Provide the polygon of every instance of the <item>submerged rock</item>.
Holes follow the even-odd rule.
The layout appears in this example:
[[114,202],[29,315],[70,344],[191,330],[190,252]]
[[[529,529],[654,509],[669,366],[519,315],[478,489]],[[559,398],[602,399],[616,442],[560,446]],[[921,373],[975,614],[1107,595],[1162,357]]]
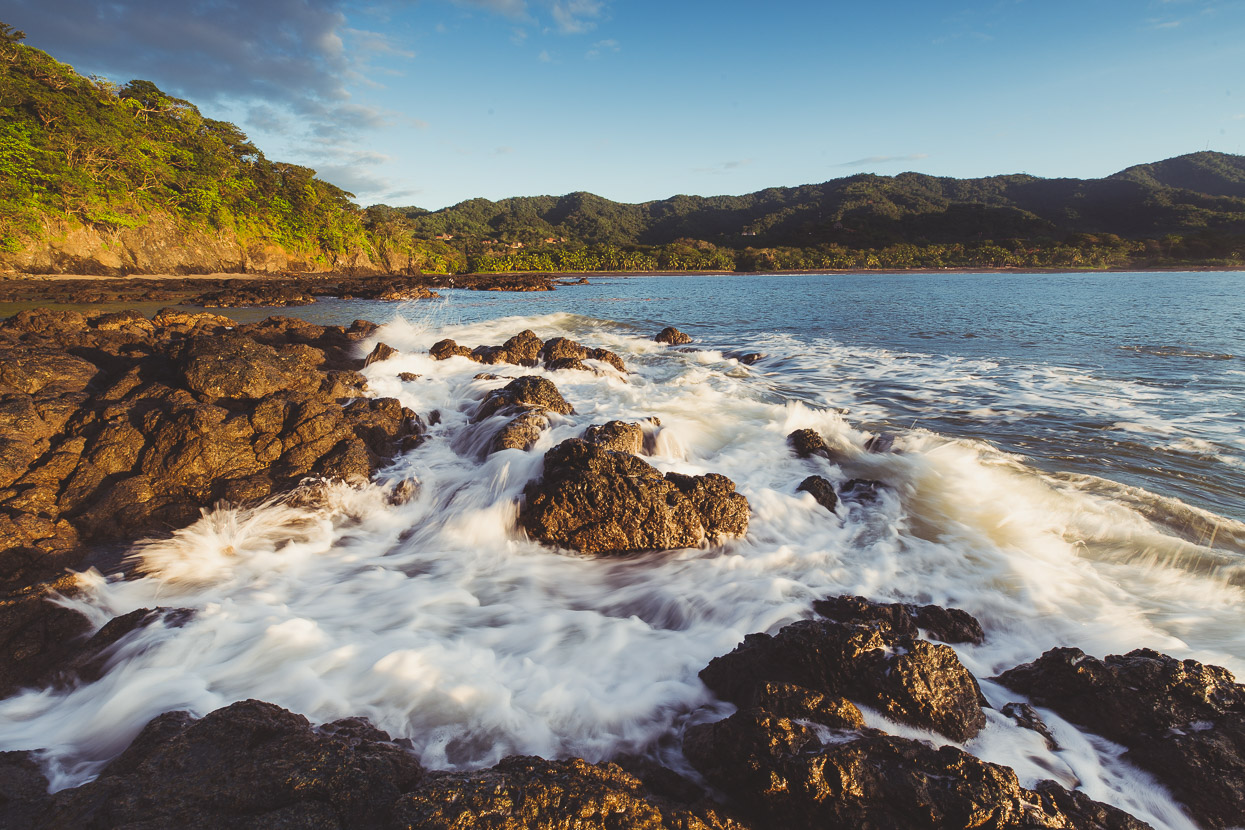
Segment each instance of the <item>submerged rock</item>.
[[658,342],[674,345],[684,345],[692,342],[692,338],[688,335],[673,327],[666,327],[653,338]]
[[812,605],[815,612],[825,617],[842,622],[881,620],[887,622],[896,633],[914,637],[919,636],[918,629],[924,629],[930,637],[943,642],[981,644],[985,638],[980,623],[968,613],[960,609],[928,605],[922,606],[904,603],[877,603],[862,597],[845,595],[816,601]]
[[488,453],[492,453],[507,449],[518,449],[526,451],[535,445],[543,431],[548,428],[548,417],[539,411],[522,412],[499,430],[491,442]]
[[829,448],[824,439],[814,430],[808,428],[794,431],[788,435],[787,441],[793,452],[800,458],[807,458],[817,455],[830,459],[831,455]]
[[1240,825],[1245,818],[1245,689],[1227,669],[1190,660],[1182,661],[1145,648],[1099,660],[1073,648],[1055,648],[1033,661],[1005,672],[997,679],[1004,685],[1028,696],[1034,704],[1051,708],[1067,720],[1128,747],[1126,758],[1159,778],[1201,824],[1217,828]]
[[809,492],[815,500],[833,514],[837,506],[837,498],[832,483],[820,476],[813,475],[806,478],[797,486],[797,492]]
[[586,359],[598,360],[607,363],[622,374],[627,371],[625,365],[619,356],[606,349],[585,347],[575,341],[560,337],[543,342],[531,330],[524,330],[499,346],[480,345],[474,349],[465,348],[449,338],[439,341],[431,347],[430,354],[434,359],[443,360],[455,356],[462,356],[474,361],[491,365],[506,364],[529,366],[543,365],[547,370],[577,369],[586,370],[590,368],[581,362]]
[[758,684],[769,682],[792,683],[830,696],[842,696],[863,703],[898,721],[937,732],[961,742],[974,737],[987,721],[980,705],[981,694],[975,679],[962,665],[951,648],[895,632],[886,622],[842,623],[829,620],[803,620],[784,627],[777,635],[751,634],[731,653],[714,659],[699,673],[702,680],[720,697],[742,705],[754,697]]
[[748,500],[734,491],[734,483],[721,475],[687,476],[672,473],[665,475],[633,455],[609,450],[581,439],[569,439],[546,453],[543,478],[528,485],[520,521],[529,534],[542,541],[587,553],[611,554],[690,547],[746,533],[749,514]]

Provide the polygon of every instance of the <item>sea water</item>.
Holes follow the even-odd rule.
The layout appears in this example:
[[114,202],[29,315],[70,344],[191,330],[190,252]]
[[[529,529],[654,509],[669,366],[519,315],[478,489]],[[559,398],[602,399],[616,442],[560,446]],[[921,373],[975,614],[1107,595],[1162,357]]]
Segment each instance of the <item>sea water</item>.
[[[67,602],[98,624],[138,608],[187,607],[196,613],[181,627],[156,624],[121,641],[99,681],[68,690],[30,690],[0,703],[0,749],[41,749],[57,788],[86,781],[160,712],[182,708],[199,715],[246,697],[271,701],[321,722],[360,714],[411,744],[426,766],[479,769],[514,753],[599,760],[640,752],[689,773],[678,747],[683,729],[731,712],[700,683],[696,672],[744,638],[810,616],[812,600],[843,593],[964,608],[983,622],[985,644],[954,647],[996,709],[1020,697],[988,679],[1055,646],[1075,646],[1099,657],[1144,647],[1245,672],[1245,487],[1245,274],[1218,274],[757,276],[611,278],[547,293],[447,292],[443,300],[402,304],[334,300],[287,312],[335,324],[361,317],[385,323],[362,351],[383,340],[399,353],[366,369],[371,391],[440,417],[422,446],[395,460],[368,488],[333,486],[321,505],[220,506],[169,538],[139,542],[131,552],[139,577],[125,581],[89,572],[83,595]],[[524,485],[540,475],[543,452],[595,423],[656,417],[661,424],[650,463],[663,471],[723,473],[749,500],[753,513],[747,537],[712,547],[595,560],[526,539],[515,522]],[[1162,827],[1193,827],[1158,784],[1120,758],[1123,750],[1042,710],[1061,750],[994,711],[967,751],[1015,768],[1025,785],[1050,777]],[[596,373],[489,366],[501,379],[478,379],[482,367],[463,358],[434,361],[427,347],[446,336],[466,345],[497,344],[527,328],[618,352],[630,373],[595,363]],[[576,412],[556,417],[533,450],[478,455],[504,416],[472,425],[470,415],[484,395],[522,373],[550,376]],[[810,474],[884,483],[875,503],[842,503],[833,515],[795,487]],[[792,456],[784,438],[802,427],[818,430],[837,451],[838,463]],[[685,348],[657,344],[652,335],[670,323],[696,338]],[[867,711],[871,725],[943,744],[947,739],[891,724]],[[893,453],[869,453],[865,441],[881,433],[895,436]],[[389,492],[401,481],[417,482],[414,499],[392,505]]]

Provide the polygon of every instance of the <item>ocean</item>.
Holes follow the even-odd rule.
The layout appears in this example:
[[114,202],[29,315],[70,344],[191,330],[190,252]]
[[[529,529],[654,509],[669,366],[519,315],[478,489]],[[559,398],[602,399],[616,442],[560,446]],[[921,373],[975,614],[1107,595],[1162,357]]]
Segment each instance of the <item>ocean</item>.
[[[600,760],[625,752],[646,754],[687,772],[678,744],[684,728],[730,712],[698,680],[697,671],[753,633],[809,617],[813,600],[840,594],[965,608],[982,622],[986,643],[954,647],[996,709],[1020,697],[988,679],[1059,645],[1102,657],[1144,647],[1245,671],[1245,273],[773,275],[609,277],[547,293],[445,292],[443,299],[404,304],[335,300],[281,312],[329,324],[371,319],[397,355],[365,369],[372,390],[439,419],[423,445],[399,458],[368,488],[333,486],[324,505],[219,506],[170,538],[139,543],[131,552],[143,577],[126,581],[89,573],[85,594],[69,602],[99,623],[141,607],[184,607],[197,612],[182,628],[153,626],[124,641],[100,681],[68,690],[32,690],[0,702],[0,749],[44,748],[58,788],[82,783],[125,747],[151,717],[174,708],[201,714],[246,697],[271,701],[321,722],[360,714],[411,745],[428,767],[474,769],[515,753]],[[752,504],[748,536],[712,547],[597,560],[550,549],[526,539],[515,523],[524,484],[539,476],[543,452],[596,422],[655,418],[662,424],[650,463],[663,471],[726,474]],[[1193,828],[1160,785],[1122,759],[1123,749],[1041,710],[1061,750],[997,712],[966,750],[1016,769],[1024,786],[1049,777],[1161,827]],[[555,420],[534,449],[478,456],[503,418],[472,425],[468,417],[484,394],[520,374],[546,374],[576,410]],[[557,372],[429,358],[428,346],[447,336],[464,345],[499,344],[524,329],[618,352],[631,372]],[[795,487],[810,474],[881,482],[877,501],[843,503],[833,515]],[[840,462],[795,458],[784,439],[802,427],[818,430],[839,453]],[[893,724],[866,710],[869,724],[945,745],[946,738]],[[692,335],[694,343],[672,348],[652,339],[667,324]],[[419,484],[412,501],[391,505],[388,487],[410,478]],[[894,436],[893,452],[869,452],[864,444],[874,435]],[[274,309],[229,310],[237,320],[260,319]]]

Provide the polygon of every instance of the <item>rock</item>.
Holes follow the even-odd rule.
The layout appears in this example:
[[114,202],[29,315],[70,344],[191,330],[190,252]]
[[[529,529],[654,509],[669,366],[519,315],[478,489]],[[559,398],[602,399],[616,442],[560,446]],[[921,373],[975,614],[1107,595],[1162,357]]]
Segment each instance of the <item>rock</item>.
[[1037,660],[1009,670],[998,678],[1000,683],[1029,697],[1034,704],[1050,708],[1068,720],[1127,747],[1126,759],[1155,774],[1187,808],[1199,823],[1216,828],[1239,825],[1245,815],[1245,689],[1227,669],[1190,660],[1179,660],[1145,648],[1099,660],[1074,648],[1056,648],[1045,653]]
[[976,682],[947,645],[936,645],[894,631],[886,622],[842,623],[829,620],[804,620],[784,627],[777,635],[751,634],[732,653],[712,660],[699,676],[718,696],[741,705],[755,696],[757,684],[768,682],[792,683],[826,695],[846,697],[867,705],[900,722],[935,731],[961,742],[972,738],[987,722],[980,706],[981,694]]
[[840,491],[841,498],[846,501],[851,501],[862,504],[874,503],[879,498],[879,490],[886,485],[876,481],[860,479],[851,479],[844,485]]
[[387,360],[399,351],[382,342],[378,342],[374,348],[364,360],[364,367],[370,366],[374,363]]
[[434,344],[430,349],[430,355],[437,360],[444,360],[454,356],[461,356],[479,362],[479,358],[469,349],[463,346],[459,346],[453,339],[443,339]]
[[887,453],[892,451],[895,439],[894,435],[885,433],[881,433],[870,437],[865,443],[865,450],[869,452],[878,454]]
[[529,450],[538,441],[541,434],[548,426],[548,417],[537,411],[522,412],[497,432],[488,450],[489,454],[507,449]]
[[393,826],[413,830],[460,830],[513,828],[517,830],[620,830],[639,827],[648,830],[745,830],[742,826],[707,806],[690,808],[648,795],[641,781],[612,763],[592,765],[580,759],[549,761],[533,757],[513,756],[489,769],[474,772],[426,775],[415,789],[404,794],[395,805]]
[[587,349],[576,342],[562,337],[555,337],[544,343],[538,356],[546,365],[556,361],[571,359],[582,359],[587,357]]
[[952,608],[946,609],[936,605],[918,606],[914,604],[894,603],[886,604],[873,602],[863,597],[846,595],[813,602],[814,612],[839,622],[854,622],[872,620],[885,620],[896,633],[914,637],[919,636],[918,628],[923,629],[932,638],[943,642],[981,644],[985,638],[979,622],[964,610]]
[[1140,830],[1148,826],[1117,809],[1045,782],[1035,790],[1022,789],[1012,769],[982,761],[954,747],[933,748],[923,742],[885,735],[875,730],[841,730],[828,735],[802,722],[760,709],[743,709],[721,722],[690,727],[684,739],[684,752],[693,765],[759,827],[779,827],[789,830],[821,828],[886,828],[890,830],[973,827],[994,830],[1029,828],[1080,828],[1100,830]]
[[531,330],[525,330],[507,340],[502,346],[480,346],[472,351],[473,358],[487,364],[495,364],[506,363],[527,366],[537,366],[543,343]]
[[1001,713],[1011,718],[1021,726],[1036,732],[1044,738],[1047,748],[1053,751],[1061,748],[1047,726],[1035,709],[1029,704],[1012,702],[1002,706]]
[[48,793],[49,783],[32,752],[0,752],[0,827],[17,829],[34,827],[40,822],[50,806],[53,797]]
[[764,353],[755,352],[747,353],[736,351],[728,351],[723,353],[724,358],[735,359],[740,363],[746,365],[752,365],[767,357]]
[[120,548],[103,544],[186,525],[219,500],[248,503],[297,487],[307,477],[365,480],[394,454],[417,443],[424,428],[416,415],[393,399],[363,399],[357,346],[377,328],[361,321],[344,328],[282,318],[241,326],[226,318],[166,309],[149,321],[132,314],[85,315],[41,310],[20,313],[0,323],[0,618],[0,638],[11,646],[0,660],[5,685],[32,682],[46,671],[45,662],[79,631],[46,601],[50,581],[82,565],[87,547],[100,551],[92,563],[105,570],[117,567]]
[[621,373],[626,373],[627,370],[623,361],[618,355],[608,350],[601,348],[587,349],[587,358],[604,362],[608,364]]
[[837,506],[837,498],[832,483],[820,476],[813,475],[806,478],[797,486],[797,492],[809,492],[818,503],[833,513]]
[[787,438],[788,444],[799,458],[808,458],[814,455],[830,458],[829,447],[821,436],[815,431],[811,429],[803,429],[792,432]]
[[424,773],[417,760],[378,730],[327,726],[317,734],[305,718],[270,704],[252,700],[234,704],[195,721],[182,713],[169,713],[154,720],[124,753],[106,767],[98,779],[80,787],[55,793],[45,818],[34,826],[41,828],[72,827],[321,827],[370,828],[389,825],[398,796],[417,787]]
[[644,436],[642,428],[637,424],[614,420],[602,425],[590,425],[582,436],[584,440],[609,450],[637,455],[643,454]]
[[555,385],[545,377],[527,375],[513,380],[503,388],[490,392],[476,410],[473,420],[477,422],[501,411],[506,410],[540,408],[564,415],[573,413],[573,408],[562,396]]
[[561,358],[547,362],[545,365],[547,371],[565,371],[569,370],[580,371],[593,371],[592,368],[585,364],[578,358]]
[[744,707],[764,710],[779,717],[812,721],[836,729],[858,730],[864,728],[864,719],[858,708],[844,697],[824,694],[792,683],[772,682],[761,682],[755,686]]
[[734,482],[715,474],[695,477],[661,473],[635,456],[606,449],[581,439],[569,439],[546,453],[543,479],[528,484],[520,521],[531,537],[586,553],[611,554],[690,547],[746,532],[748,513],[747,499],[734,492]]
[[692,338],[688,335],[673,327],[666,327],[655,337],[655,341],[672,345],[684,345],[692,342]]
[[402,372],[398,374],[398,379],[403,382],[413,382],[419,379],[421,375],[411,372]]

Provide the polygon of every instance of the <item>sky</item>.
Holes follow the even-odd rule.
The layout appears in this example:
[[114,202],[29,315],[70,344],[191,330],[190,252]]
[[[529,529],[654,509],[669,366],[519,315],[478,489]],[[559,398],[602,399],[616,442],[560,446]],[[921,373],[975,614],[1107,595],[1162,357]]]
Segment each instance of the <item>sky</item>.
[[194,103],[208,116],[237,123],[269,158],[313,167],[321,177],[355,194],[357,203],[439,208],[465,200],[589,191],[617,201],[642,202],[681,194],[719,195],[819,182],[863,172],[891,175],[908,170],[959,178],[1023,172],[1045,177],[1101,178],[1129,166],[1205,149],[1245,153],[1245,0],[903,0],[792,2],[668,0],[3,0],[0,19],[27,32],[27,41],[79,70],[120,82],[139,77]]

